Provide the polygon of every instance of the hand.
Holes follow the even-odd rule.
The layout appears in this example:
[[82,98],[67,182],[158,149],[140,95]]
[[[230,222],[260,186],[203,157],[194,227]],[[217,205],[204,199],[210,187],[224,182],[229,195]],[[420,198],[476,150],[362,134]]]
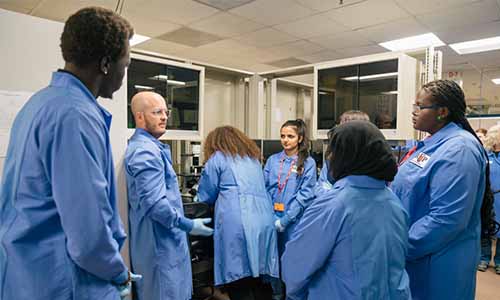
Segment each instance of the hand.
[[274,224],[277,231],[280,232],[284,232],[286,228],[287,227],[283,226],[280,219],[277,219]]
[[130,272],[130,280],[127,281],[127,283],[120,285],[117,286],[117,289],[118,288],[121,300],[127,299],[128,297],[131,293],[132,282],[134,282],[138,281],[142,279],[142,275],[138,274],[135,274]]
[[198,219],[193,219],[193,226],[190,232],[188,232],[192,235],[206,236],[210,236],[212,235],[214,230],[211,228],[204,225],[205,224],[207,224],[211,222],[211,218],[196,218]]

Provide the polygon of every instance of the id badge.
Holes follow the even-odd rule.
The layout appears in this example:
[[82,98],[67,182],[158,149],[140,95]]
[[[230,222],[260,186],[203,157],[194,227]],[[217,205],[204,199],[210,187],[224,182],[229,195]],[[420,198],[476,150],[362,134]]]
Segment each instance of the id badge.
[[278,212],[284,212],[285,208],[285,207],[284,203],[283,203],[278,202],[274,203],[274,210]]

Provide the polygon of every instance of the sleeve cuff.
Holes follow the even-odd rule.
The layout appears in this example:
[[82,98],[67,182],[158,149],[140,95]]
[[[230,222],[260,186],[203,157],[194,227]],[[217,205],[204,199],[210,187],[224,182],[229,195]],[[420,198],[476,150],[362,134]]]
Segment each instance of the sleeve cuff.
[[179,219],[179,225],[178,227],[182,230],[189,233],[192,230],[193,226],[193,220],[183,217]]
[[283,227],[287,227],[289,225],[291,221],[290,217],[286,214],[280,219],[280,222]]
[[122,284],[128,280],[128,270],[126,270],[116,276],[111,280],[114,283],[112,284],[118,285]]

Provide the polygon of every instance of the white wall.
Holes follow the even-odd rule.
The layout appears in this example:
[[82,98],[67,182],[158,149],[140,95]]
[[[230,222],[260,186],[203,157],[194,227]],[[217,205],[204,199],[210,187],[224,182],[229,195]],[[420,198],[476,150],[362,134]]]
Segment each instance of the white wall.
[[[0,90],[11,92],[21,91],[26,92],[34,92],[48,85],[52,72],[65,66],[59,46],[63,25],[62,23],[51,21],[0,9],[0,65],[2,66],[0,74]],[[128,222],[127,209],[126,188],[122,166],[123,159],[127,141],[126,133],[126,83],[115,93],[113,100],[102,99],[98,101],[114,115],[110,134],[118,186],[118,199],[122,220],[126,227]],[[5,118],[9,108],[0,101],[2,108],[0,118]],[[122,253],[128,262],[128,245],[125,245]],[[0,166],[3,170],[5,156],[0,158]],[[13,106],[12,110],[19,110],[18,106]],[[0,140],[0,143],[7,143],[7,140]]]
[[243,84],[239,77],[207,69],[206,68],[205,79],[204,112],[204,136],[206,137],[210,131],[219,126],[230,125],[238,128],[244,131],[244,96],[241,92]]

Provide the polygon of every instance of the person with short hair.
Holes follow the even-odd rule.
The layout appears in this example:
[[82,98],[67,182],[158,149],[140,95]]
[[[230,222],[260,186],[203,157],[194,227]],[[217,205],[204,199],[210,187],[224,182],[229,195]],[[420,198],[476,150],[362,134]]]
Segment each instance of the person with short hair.
[[484,128],[479,128],[475,130],[476,134],[483,144],[484,144],[485,138],[487,134],[487,132],[489,131]]
[[67,19],[61,37],[61,49],[65,64],[64,68],[53,73],[50,85],[34,94],[17,115],[13,124],[5,163],[0,195],[0,299],[33,300],[56,300],[89,299],[116,300],[130,292],[130,281],[139,278],[129,272],[119,252],[126,238],[118,211],[114,167],[109,134],[112,115],[97,103],[97,97],[112,98],[114,92],[120,88],[126,69],[130,62],[130,49],[129,40],[133,35],[133,28],[125,19],[109,10],[90,6],[80,10]]
[[239,130],[231,126],[221,126],[210,132],[204,142],[204,153],[206,161],[199,184],[198,193],[198,200],[215,207],[214,262],[215,284],[224,288],[228,293],[231,300],[270,300],[272,296],[271,286],[265,282],[279,276],[277,244],[277,235],[275,230],[272,206],[272,201],[267,193],[260,163],[260,152],[255,143]]
[[124,161],[126,175],[129,209],[130,233],[130,250],[132,270],[143,275],[144,279],[136,284],[137,289],[136,300],[190,300],[192,295],[192,277],[190,256],[186,233],[197,235],[210,236],[214,230],[204,225],[210,222],[211,218],[191,220],[185,217],[176,174],[173,168],[170,147],[157,140],[165,133],[169,112],[164,98],[157,93],[147,91],[138,93],[132,97],[131,108],[136,126],[135,131],[128,144]]
[[[369,115],[362,111],[358,110],[349,110],[343,113],[342,113],[339,119],[339,125],[341,125],[351,121],[370,121]],[[333,178],[328,176],[329,155],[329,151],[325,151],[325,160],[322,167],[318,180],[318,184],[320,185],[324,184],[329,185],[333,183]],[[329,135],[333,133],[334,127],[329,131]]]
[[466,105],[464,93],[458,84],[449,80],[437,80],[424,85],[417,94],[412,114],[413,128],[431,134],[428,138],[418,142],[416,150],[400,166],[391,188],[401,200],[410,217],[409,245],[406,268],[409,274],[412,296],[414,300],[455,299],[475,299],[476,269],[480,256],[480,234],[490,236],[491,222],[492,198],[490,189],[489,172],[485,151],[466,118]]
[[[489,129],[483,139],[483,144],[488,153],[488,158],[489,162],[491,187],[494,197],[494,207],[496,222],[500,222],[500,160],[499,156],[500,150],[500,125],[495,125]],[[480,262],[477,268],[480,271],[486,271],[492,258],[492,237],[483,237],[481,240],[481,255]],[[497,232],[495,237],[496,241],[495,252],[493,259],[496,274],[500,275],[500,241],[499,243],[500,232]]]

